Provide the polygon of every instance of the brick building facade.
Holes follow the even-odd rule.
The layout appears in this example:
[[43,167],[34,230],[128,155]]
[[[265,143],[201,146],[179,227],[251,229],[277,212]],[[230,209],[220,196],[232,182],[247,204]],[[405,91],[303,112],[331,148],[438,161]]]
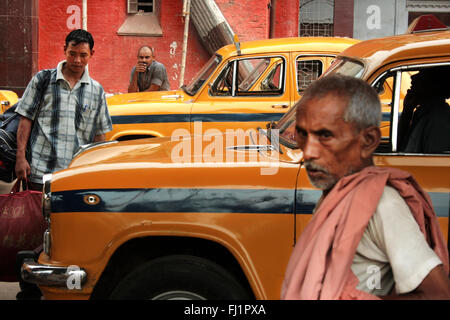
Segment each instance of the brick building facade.
[[[148,44],[154,47],[156,58],[166,66],[172,89],[178,89],[181,68],[184,25],[183,14],[183,0],[145,0],[153,6],[153,15],[149,26],[140,25],[143,20],[130,21],[137,15],[129,12],[129,3],[140,3],[144,1],[120,0],[87,0],[87,29],[93,34],[95,41],[95,54],[90,63],[89,70],[92,77],[100,82],[108,93],[126,93],[131,69],[136,61],[137,50],[141,45]],[[63,57],[64,38],[70,30],[82,27],[82,0],[1,0],[0,6],[0,88],[16,91],[20,96],[32,75],[42,68],[53,68]],[[277,37],[299,36],[299,25],[304,18],[309,26],[312,22],[321,25],[323,21],[331,26],[331,35],[352,37],[362,28],[357,23],[362,15],[355,9],[362,10],[363,15],[370,14],[366,7],[372,7],[385,0],[311,0],[215,0],[216,4],[231,27],[241,41]],[[190,24],[184,80],[187,84],[209,57],[191,20]],[[415,3],[419,1],[395,0],[395,8],[406,8],[409,3]],[[387,28],[387,33],[401,32],[407,24],[406,20],[401,26],[392,31]],[[362,36],[370,37],[370,29]],[[434,1],[442,4],[450,1]],[[323,15],[319,10],[329,11]],[[319,21],[310,21],[312,16]],[[311,6],[315,6],[310,14]],[[305,14],[302,19],[301,11]],[[364,20],[359,24],[365,24]]]

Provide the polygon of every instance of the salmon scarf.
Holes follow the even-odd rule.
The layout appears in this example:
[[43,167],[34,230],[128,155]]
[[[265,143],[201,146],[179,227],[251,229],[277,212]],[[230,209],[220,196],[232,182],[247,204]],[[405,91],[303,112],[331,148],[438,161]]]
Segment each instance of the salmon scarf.
[[289,261],[286,272],[281,295],[281,299],[305,299],[309,300],[322,299],[379,299],[378,297],[356,289],[359,282],[351,269],[354,255],[368,223],[377,207],[385,186],[389,185],[397,190],[406,202],[428,243],[443,263],[447,275],[449,271],[449,260],[447,248],[428,194],[423,190],[409,173],[396,169],[370,166],[355,174],[342,178],[323,200],[310,222],[305,229],[294,249]]

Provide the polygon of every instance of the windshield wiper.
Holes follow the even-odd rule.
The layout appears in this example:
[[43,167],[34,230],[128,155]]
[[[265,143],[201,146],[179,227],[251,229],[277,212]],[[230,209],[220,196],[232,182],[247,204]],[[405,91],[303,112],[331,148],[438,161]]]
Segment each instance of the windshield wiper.
[[194,96],[193,95],[190,91],[187,90],[186,85],[183,84],[180,88],[181,89],[187,94],[190,96]]

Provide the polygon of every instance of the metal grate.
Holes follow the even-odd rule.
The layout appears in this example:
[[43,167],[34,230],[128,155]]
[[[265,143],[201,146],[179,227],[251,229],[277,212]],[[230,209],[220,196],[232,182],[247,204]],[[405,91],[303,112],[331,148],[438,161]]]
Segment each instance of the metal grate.
[[127,12],[132,14],[137,13],[140,11],[143,12],[153,12],[154,10],[154,1],[150,1],[148,0],[144,1],[134,0],[127,0]]
[[310,23],[309,23],[301,23],[300,26],[299,36],[303,37],[324,36],[333,36],[334,28],[333,24]]
[[138,1],[138,9],[139,11],[148,12],[153,12],[153,10],[154,6],[153,1],[148,1],[149,0],[145,1]]
[[300,0],[299,21],[299,36],[307,37],[316,36],[333,36],[334,30],[334,26],[333,22],[334,18],[334,0]]
[[298,92],[300,93],[304,92],[311,83],[319,78],[323,71],[323,66],[321,60],[301,60],[297,62],[297,76]]

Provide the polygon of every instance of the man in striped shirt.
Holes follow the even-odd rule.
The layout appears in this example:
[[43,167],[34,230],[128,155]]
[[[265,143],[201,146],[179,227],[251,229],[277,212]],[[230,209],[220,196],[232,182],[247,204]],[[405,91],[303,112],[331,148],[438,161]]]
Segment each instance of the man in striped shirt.
[[[19,179],[27,179],[29,188],[35,190],[42,190],[42,178],[44,174],[64,169],[69,165],[75,152],[80,145],[105,140],[105,133],[113,129],[107,106],[103,87],[96,81],[91,78],[86,67],[93,54],[94,41],[91,34],[84,30],[79,29],[71,32],[66,38],[64,50],[66,60],[60,62],[56,69],[41,71],[33,77],[28,85],[16,110],[21,116],[17,135],[16,174]],[[41,83],[49,76],[48,85],[41,96],[36,91],[42,88]],[[31,159],[26,159],[26,149],[28,141],[31,149]],[[38,97],[42,96],[42,100]]]

